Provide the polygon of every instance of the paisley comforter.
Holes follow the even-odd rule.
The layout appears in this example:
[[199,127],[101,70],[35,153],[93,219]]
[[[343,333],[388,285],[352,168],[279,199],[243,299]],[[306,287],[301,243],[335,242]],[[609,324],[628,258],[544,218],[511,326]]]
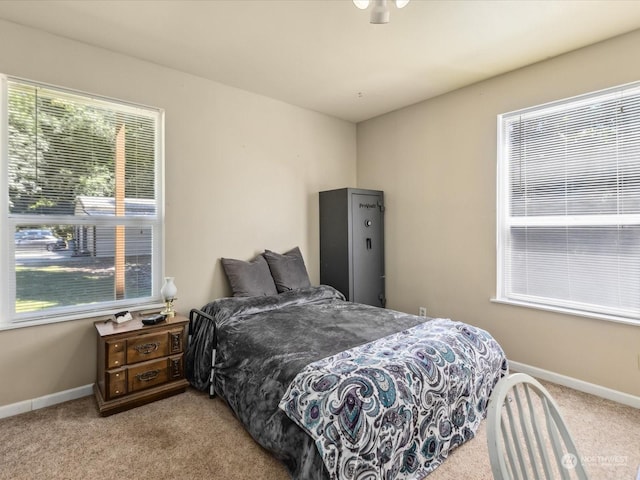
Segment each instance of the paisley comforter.
[[485,413],[489,396],[502,371],[504,358],[501,348],[487,332],[465,324],[445,319],[435,319],[404,331],[326,358],[309,365],[299,373],[289,387],[279,406],[313,438],[332,479],[346,478],[415,479],[423,478],[441,463],[452,449],[473,437]]
[[[330,286],[307,288],[268,297],[226,298],[209,303],[203,309],[217,320],[217,349],[213,381],[215,392],[223,397],[256,441],[282,461],[295,480],[366,478],[420,478],[437,466],[452,448],[472,437],[485,410],[491,389],[508,368],[501,348],[486,332],[463,324],[442,320],[426,321],[421,317],[344,301],[344,297]],[[187,376],[195,388],[207,390],[214,330],[208,322],[198,322],[190,333],[192,339],[186,357]],[[434,345],[423,344],[423,335],[433,335],[430,324],[437,329],[452,327],[462,337],[452,344],[442,338],[457,336],[451,331],[441,335]],[[407,349],[424,361],[411,362]],[[342,410],[337,414],[320,411],[324,407]],[[396,360],[391,359],[399,353],[404,354]],[[373,341],[390,337],[379,344]]]

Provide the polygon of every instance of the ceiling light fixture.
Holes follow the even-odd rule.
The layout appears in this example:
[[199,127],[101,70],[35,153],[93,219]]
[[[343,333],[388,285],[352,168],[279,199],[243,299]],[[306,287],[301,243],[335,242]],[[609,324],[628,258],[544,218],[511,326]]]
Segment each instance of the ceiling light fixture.
[[397,8],[403,8],[408,4],[410,0],[353,0],[354,5],[358,8],[363,10],[369,7],[370,4],[373,3],[373,7],[371,11],[370,22],[372,24],[385,24],[389,22],[390,13],[388,5],[390,2],[395,4]]

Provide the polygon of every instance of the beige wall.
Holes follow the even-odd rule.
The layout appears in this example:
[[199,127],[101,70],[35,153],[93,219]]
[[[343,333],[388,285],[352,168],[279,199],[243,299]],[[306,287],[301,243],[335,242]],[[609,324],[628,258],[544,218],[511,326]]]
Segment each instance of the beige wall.
[[[163,108],[166,113],[166,273],[175,276],[179,291],[177,309],[185,312],[229,292],[218,259],[222,256],[247,259],[266,248],[281,252],[298,244],[303,252],[313,284],[319,280],[317,191],[354,185],[356,178],[356,128],[353,124],[142,61],[0,21],[0,72],[49,83]],[[0,406],[93,383],[95,379],[95,334],[91,320],[83,320],[51,325],[0,331]]]
[[640,47],[640,30],[630,34],[556,58],[417,104],[358,125],[358,187],[384,190],[387,208],[385,216],[387,291],[390,308],[417,313],[419,306],[427,306],[429,315],[455,318],[486,328],[500,341],[510,359],[634,395],[640,396],[640,374],[638,355],[640,351],[640,327],[492,303],[496,286],[496,118],[498,114],[640,79],[640,62],[635,61]]
[[[495,206],[496,114],[639,79],[640,63],[632,61],[640,45],[640,31],[594,46],[511,73],[360,124],[357,130],[357,187],[383,189],[386,195],[387,293],[390,307],[411,312],[426,304],[430,315],[456,318],[487,328],[500,340],[510,359],[640,396],[640,373],[637,356],[640,351],[640,328],[490,303],[495,293]],[[248,258],[265,247],[278,251],[300,244],[313,282],[319,280],[317,191],[356,184],[356,128],[352,124],[152,64],[0,21],[0,72],[164,108],[166,112],[166,273],[175,276],[179,291],[178,309],[185,311],[228,293],[218,257]],[[0,331],[0,406],[92,383],[95,378],[95,334],[90,320]]]

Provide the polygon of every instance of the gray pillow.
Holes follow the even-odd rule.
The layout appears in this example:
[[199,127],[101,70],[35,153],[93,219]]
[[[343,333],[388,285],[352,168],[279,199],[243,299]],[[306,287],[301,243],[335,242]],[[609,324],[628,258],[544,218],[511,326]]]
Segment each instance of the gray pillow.
[[298,247],[296,247],[283,254],[279,254],[266,249],[263,255],[267,262],[278,292],[281,293],[287,291],[310,286],[310,282],[301,252]]
[[255,296],[274,295],[278,293],[272,277],[267,262],[260,254],[257,258],[250,262],[234,259],[224,258],[220,259],[232,290],[235,297],[244,297]]

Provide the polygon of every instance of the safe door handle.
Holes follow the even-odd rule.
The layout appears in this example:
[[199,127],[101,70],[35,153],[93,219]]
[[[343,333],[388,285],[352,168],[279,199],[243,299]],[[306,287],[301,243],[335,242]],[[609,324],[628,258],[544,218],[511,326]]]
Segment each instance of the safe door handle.
[[371,238],[366,238],[366,248],[367,250],[371,250],[372,248],[372,242]]

